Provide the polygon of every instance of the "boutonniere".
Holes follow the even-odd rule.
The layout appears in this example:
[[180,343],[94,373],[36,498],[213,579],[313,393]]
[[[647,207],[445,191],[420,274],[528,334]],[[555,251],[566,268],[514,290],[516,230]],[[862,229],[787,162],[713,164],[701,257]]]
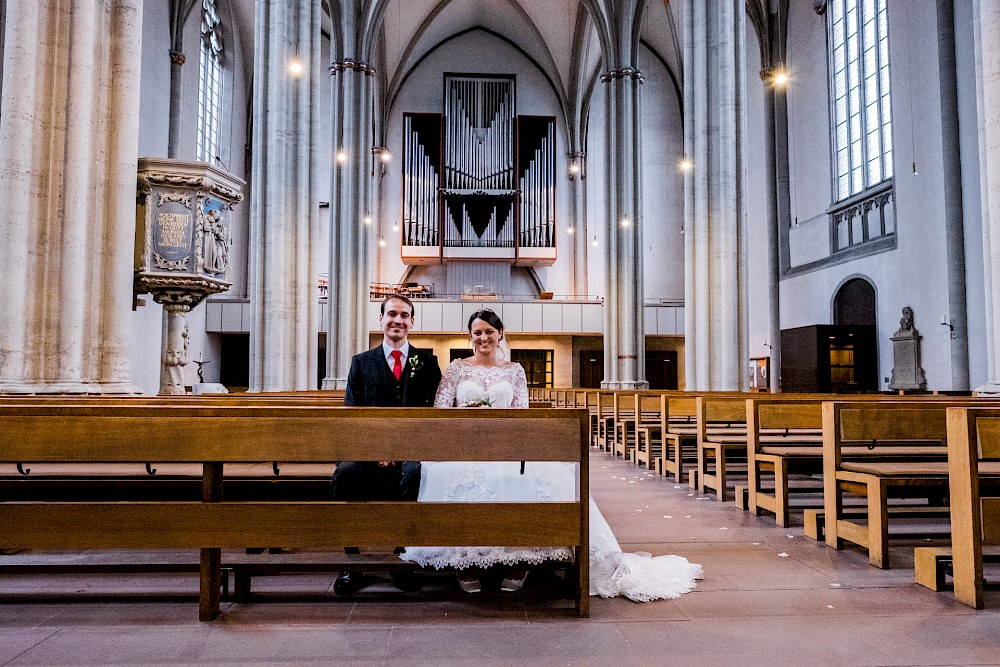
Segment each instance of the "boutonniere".
[[413,378],[418,370],[423,367],[423,360],[418,356],[414,354],[410,356],[407,362],[409,365],[411,370],[410,371],[409,377]]

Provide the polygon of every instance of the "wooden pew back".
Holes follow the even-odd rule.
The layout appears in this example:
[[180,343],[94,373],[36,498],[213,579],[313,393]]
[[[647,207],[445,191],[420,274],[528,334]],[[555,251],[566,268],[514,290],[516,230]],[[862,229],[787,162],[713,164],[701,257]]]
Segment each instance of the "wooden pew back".
[[[977,608],[984,607],[983,545],[1000,545],[1000,499],[997,487],[997,465],[1000,461],[1000,409],[948,408],[947,413],[948,437],[948,459],[954,586],[956,600]],[[992,489],[984,493],[985,488],[981,483],[981,468],[992,463]]]
[[[0,462],[141,463],[148,460],[203,464],[203,494],[201,502],[0,502],[0,547],[30,549],[143,548],[243,548],[264,545],[316,548],[394,544],[420,546],[575,546],[578,613],[588,614],[589,475],[586,411],[395,408],[251,407],[21,405],[0,407]],[[542,503],[269,502],[265,500],[226,502],[223,495],[224,464],[278,461],[305,463],[347,460],[510,461],[563,461],[577,464],[579,498]],[[218,613],[218,573],[207,585],[203,569],[201,617],[205,621]]]

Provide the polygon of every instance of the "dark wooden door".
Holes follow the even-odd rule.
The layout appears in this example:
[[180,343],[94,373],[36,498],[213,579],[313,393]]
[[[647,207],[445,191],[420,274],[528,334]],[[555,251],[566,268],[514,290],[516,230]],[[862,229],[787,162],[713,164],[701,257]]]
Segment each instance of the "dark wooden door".
[[677,352],[672,350],[664,351],[646,351],[646,377],[650,389],[676,390],[678,386]]
[[604,373],[604,354],[602,350],[589,351],[585,350],[579,352],[580,374],[580,388],[600,388]]

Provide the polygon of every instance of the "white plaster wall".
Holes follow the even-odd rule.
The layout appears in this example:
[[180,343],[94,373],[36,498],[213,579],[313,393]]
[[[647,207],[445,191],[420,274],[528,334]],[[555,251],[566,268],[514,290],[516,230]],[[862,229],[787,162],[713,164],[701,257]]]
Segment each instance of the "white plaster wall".
[[[792,224],[803,223],[819,215],[824,215],[831,202],[832,191],[829,96],[826,16],[815,15],[811,3],[791,3],[789,12],[787,57],[790,80],[787,90],[789,115],[790,203]],[[825,256],[829,254],[828,230],[828,226],[817,229],[818,245],[826,248]]]
[[406,268],[400,258],[400,234],[392,230],[393,225],[398,224],[401,215],[402,153],[402,134],[403,114],[408,112],[441,113],[443,109],[443,72],[512,74],[516,76],[516,95],[517,115],[555,115],[557,131],[556,152],[556,184],[557,261],[552,267],[536,269],[547,291],[562,294],[570,293],[571,236],[565,231],[570,219],[566,129],[556,95],[540,71],[523,55],[504,41],[484,31],[476,30],[465,34],[444,44],[426,57],[407,79],[389,110],[386,130],[388,148],[395,159],[390,162],[382,182],[382,225],[387,243],[383,248],[377,247],[379,267],[378,274],[384,282],[398,282]]
[[[922,363],[930,389],[951,389],[950,340],[947,330],[939,325],[941,314],[947,312],[947,273],[944,242],[941,133],[935,4],[931,3],[888,3],[897,235],[898,248],[894,250],[785,279],[782,283],[782,329],[832,321],[832,301],[840,285],[851,277],[864,276],[875,285],[879,346],[879,375],[883,389],[893,366],[890,336],[897,328],[902,307],[911,306],[916,314],[916,326],[922,335]],[[792,4],[789,27],[789,60],[793,75],[789,98],[792,132],[793,218],[807,219],[825,212],[831,203],[828,94],[826,78],[826,52],[815,47],[826,40],[822,22],[808,3]],[[913,161],[917,162],[919,176],[911,176]],[[820,224],[816,226],[817,233],[826,233]]]
[[639,51],[639,67],[645,78],[641,93],[642,115],[641,127],[642,143],[642,214],[644,250],[644,295],[647,300],[684,300],[683,175],[677,168],[683,157],[683,133],[681,104],[667,70],[653,52],[644,46]]

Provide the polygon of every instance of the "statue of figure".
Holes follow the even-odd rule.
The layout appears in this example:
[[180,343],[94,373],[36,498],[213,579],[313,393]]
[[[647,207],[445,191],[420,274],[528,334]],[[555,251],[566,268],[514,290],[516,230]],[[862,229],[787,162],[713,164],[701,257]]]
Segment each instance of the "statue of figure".
[[917,334],[914,328],[914,314],[912,308],[908,306],[902,308],[902,317],[900,320],[900,328],[893,335],[893,337],[900,337],[904,336],[911,337],[915,337]]
[[206,214],[203,231],[203,264],[206,272],[214,274],[224,274],[228,267],[228,254],[230,242],[227,226],[223,222],[221,211],[213,209]]
[[902,316],[899,329],[891,337],[893,348],[894,363],[889,388],[893,390],[926,390],[926,377],[921,365],[920,342],[920,336],[914,325],[914,314],[911,307],[907,306],[902,308]]

